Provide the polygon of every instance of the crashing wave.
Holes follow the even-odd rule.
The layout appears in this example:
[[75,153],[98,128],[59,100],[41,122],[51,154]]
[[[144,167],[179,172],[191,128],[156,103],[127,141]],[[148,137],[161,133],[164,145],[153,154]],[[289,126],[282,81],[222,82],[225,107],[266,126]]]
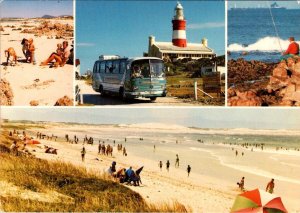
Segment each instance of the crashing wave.
[[250,51],[272,52],[279,52],[283,51],[288,47],[289,43],[289,41],[287,40],[279,39],[279,41],[277,37],[263,37],[265,38],[261,38],[254,43],[253,44],[245,45],[236,43],[228,45],[228,51],[234,52],[245,51],[249,52]]

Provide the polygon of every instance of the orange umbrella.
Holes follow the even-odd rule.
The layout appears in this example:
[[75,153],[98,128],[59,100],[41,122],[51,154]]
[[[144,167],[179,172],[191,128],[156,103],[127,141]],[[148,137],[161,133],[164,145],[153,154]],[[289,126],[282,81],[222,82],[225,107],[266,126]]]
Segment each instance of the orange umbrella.
[[281,200],[281,198],[273,194],[271,194],[259,189],[255,189],[255,190],[245,192],[237,196],[231,210],[231,213],[254,213],[258,212],[269,213],[287,213],[287,211],[284,206]]
[[26,144],[40,144],[40,142],[36,140],[28,140],[27,139]]

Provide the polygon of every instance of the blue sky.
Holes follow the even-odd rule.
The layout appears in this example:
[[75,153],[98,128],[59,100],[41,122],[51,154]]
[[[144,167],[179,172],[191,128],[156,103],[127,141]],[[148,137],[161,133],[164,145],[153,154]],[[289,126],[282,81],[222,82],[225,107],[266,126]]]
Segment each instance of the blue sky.
[[[81,62],[81,72],[84,73],[88,68],[92,68],[94,62],[100,54],[110,55],[115,54],[129,57],[140,56],[148,50],[148,39],[149,35],[154,35],[157,41],[172,41],[172,26],[171,21],[174,14],[174,10],[177,1],[76,1],[77,52],[76,53]],[[224,54],[225,48],[225,31],[224,27],[225,7],[224,2],[220,1],[181,1],[187,23],[187,36],[188,42],[199,43],[203,37],[207,37],[209,47],[213,48],[218,55]]]
[[87,123],[94,124],[123,124],[146,123],[152,123],[175,124],[188,127],[211,128],[239,128],[262,129],[300,129],[300,110],[296,108],[283,108],[279,109],[273,108],[80,108],[21,108],[1,107],[1,118],[7,118],[13,120],[51,121]]
[[54,16],[65,15],[73,15],[73,1],[71,0],[31,0],[33,1],[27,0],[0,0],[0,17],[6,17],[27,18],[31,18],[40,17],[44,15],[50,15]]
[[228,3],[228,8],[231,8],[236,6],[238,8],[256,7],[260,6],[261,7],[269,7],[269,4],[271,4],[275,2],[277,2],[278,5],[282,7],[285,7],[289,9],[300,9],[300,1],[295,0],[277,1],[231,1],[229,0]]

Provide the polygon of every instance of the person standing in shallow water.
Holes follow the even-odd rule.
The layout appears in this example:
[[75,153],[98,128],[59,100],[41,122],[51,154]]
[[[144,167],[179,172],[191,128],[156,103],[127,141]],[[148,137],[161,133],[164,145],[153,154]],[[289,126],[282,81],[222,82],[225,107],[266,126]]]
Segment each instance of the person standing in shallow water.
[[191,168],[189,164],[187,168],[188,178],[190,173],[191,172]]
[[81,152],[82,162],[86,161],[85,160],[85,156],[86,152],[85,147],[83,147]]

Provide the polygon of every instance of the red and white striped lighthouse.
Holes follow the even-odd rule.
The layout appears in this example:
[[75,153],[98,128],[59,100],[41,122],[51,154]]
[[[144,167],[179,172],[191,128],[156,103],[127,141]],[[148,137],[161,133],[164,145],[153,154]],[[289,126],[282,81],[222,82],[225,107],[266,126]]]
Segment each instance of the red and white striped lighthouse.
[[185,47],[187,46],[186,35],[186,29],[185,31],[186,25],[186,20],[184,19],[183,8],[182,6],[178,1],[177,4],[175,8],[175,13],[174,17],[172,21],[173,26],[173,30],[172,41],[173,45],[180,47]]

